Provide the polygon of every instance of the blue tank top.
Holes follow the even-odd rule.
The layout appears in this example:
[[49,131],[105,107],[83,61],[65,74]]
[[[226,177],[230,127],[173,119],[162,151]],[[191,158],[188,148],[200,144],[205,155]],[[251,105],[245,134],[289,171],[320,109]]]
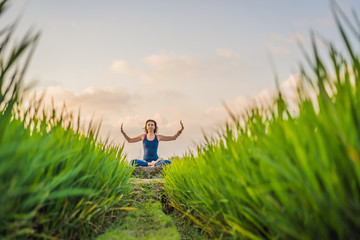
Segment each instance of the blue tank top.
[[154,140],[150,141],[147,139],[147,135],[146,133],[143,142],[144,151],[144,155],[143,159],[148,162],[150,162],[158,159],[159,158],[157,154],[158,144],[159,142],[157,138],[157,137],[156,133],[155,136]]

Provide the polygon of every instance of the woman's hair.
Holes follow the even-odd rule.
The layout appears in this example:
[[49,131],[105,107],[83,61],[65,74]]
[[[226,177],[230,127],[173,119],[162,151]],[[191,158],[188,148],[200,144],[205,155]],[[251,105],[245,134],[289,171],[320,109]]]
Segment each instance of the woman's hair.
[[145,129],[145,133],[148,133],[148,131],[146,127],[148,122],[153,122],[155,126],[154,133],[157,133],[158,128],[157,125],[156,121],[152,120],[153,119],[148,119],[145,124],[145,128],[143,129]]

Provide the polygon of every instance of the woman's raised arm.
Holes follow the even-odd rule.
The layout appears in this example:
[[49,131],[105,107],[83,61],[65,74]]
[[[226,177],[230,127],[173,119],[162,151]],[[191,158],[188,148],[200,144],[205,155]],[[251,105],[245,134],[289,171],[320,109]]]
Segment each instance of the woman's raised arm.
[[142,134],[136,137],[132,138],[131,138],[128,136],[127,135],[124,131],[123,128],[123,124],[121,124],[121,132],[127,141],[130,143],[138,142],[143,140],[143,138],[144,134]]
[[168,136],[158,135],[158,140],[161,141],[169,141],[176,140],[177,138],[182,132],[184,128],[182,121],[180,121],[181,129],[173,136]]

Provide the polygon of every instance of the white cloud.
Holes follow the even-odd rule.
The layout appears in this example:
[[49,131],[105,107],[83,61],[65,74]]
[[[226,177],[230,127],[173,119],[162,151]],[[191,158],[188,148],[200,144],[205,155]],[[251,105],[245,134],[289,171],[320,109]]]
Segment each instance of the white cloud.
[[128,75],[136,74],[136,70],[128,63],[126,61],[120,60],[116,60],[111,64],[110,69],[113,73],[120,73]]
[[[275,98],[277,96],[277,92],[273,90],[268,89],[264,89],[256,95],[248,98],[241,96],[228,100],[223,100],[226,107],[223,105],[219,105],[213,106],[204,111],[204,119],[208,119],[208,124],[211,125],[211,124],[220,125],[225,122],[231,120],[230,116],[226,109],[227,108],[229,109],[231,113],[238,117],[244,114],[249,110],[255,107],[258,107],[266,109],[272,106]],[[294,104],[297,100],[297,88],[300,81],[298,74],[294,74],[289,76],[289,78],[280,84],[280,90],[282,93],[285,100],[286,101],[291,104],[289,108],[294,107]]]
[[184,55],[166,54],[158,55],[156,54],[144,57],[136,63],[131,64],[124,60],[117,60],[113,61],[110,67],[110,71],[115,74],[119,74],[139,79],[146,83],[171,82],[199,81],[216,76],[221,76],[225,73],[231,74],[231,73],[239,70],[242,66],[240,56],[234,53],[230,49],[222,48],[216,50],[215,59],[198,59]]
[[224,48],[218,48],[217,51],[217,55],[221,57],[231,59],[233,56],[232,51],[230,49]]
[[138,67],[134,64],[132,65],[127,62],[123,60],[116,60],[111,64],[110,69],[113,73],[121,74],[139,79],[146,83],[154,83],[164,81],[168,81],[179,80],[177,81],[195,80],[199,78],[203,78],[206,72],[202,65],[194,59],[188,56],[164,55],[152,55],[150,56],[144,57],[141,61],[137,63]]
[[196,60],[188,56],[166,55],[154,55],[143,58],[142,62],[145,64],[148,69],[148,73],[145,78],[143,77],[144,81],[151,82],[166,81],[170,80],[187,81],[195,80],[204,78],[206,75],[206,69]]
[[231,50],[231,49],[224,48],[221,48],[217,49],[217,56],[218,56],[224,59],[229,61],[234,67],[242,67],[243,65],[241,61],[240,55],[236,54],[234,54]]
[[[114,89],[108,88],[103,88],[99,89],[91,87],[83,90],[82,92],[78,93],[60,86],[52,86],[45,89],[45,95],[43,102],[47,109],[52,108],[52,101],[54,104],[55,109],[61,110],[65,104],[68,111],[76,114],[81,109],[81,118],[87,120],[91,119],[94,115],[97,120],[103,118],[103,122],[110,122],[116,120],[120,114],[128,114],[136,104],[136,100],[138,96]],[[33,97],[33,93],[28,91],[24,96],[26,103]]]
[[298,100],[297,95],[297,89],[299,85],[301,80],[299,76],[299,74],[291,74],[288,79],[280,84],[280,90],[283,95],[287,101],[296,101]]

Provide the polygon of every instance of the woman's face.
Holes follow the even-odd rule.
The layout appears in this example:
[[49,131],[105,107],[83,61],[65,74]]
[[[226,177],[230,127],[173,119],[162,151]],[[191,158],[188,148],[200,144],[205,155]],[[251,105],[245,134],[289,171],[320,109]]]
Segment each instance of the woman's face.
[[148,132],[154,132],[155,128],[155,123],[151,121],[149,121],[148,123],[147,121],[146,127]]

